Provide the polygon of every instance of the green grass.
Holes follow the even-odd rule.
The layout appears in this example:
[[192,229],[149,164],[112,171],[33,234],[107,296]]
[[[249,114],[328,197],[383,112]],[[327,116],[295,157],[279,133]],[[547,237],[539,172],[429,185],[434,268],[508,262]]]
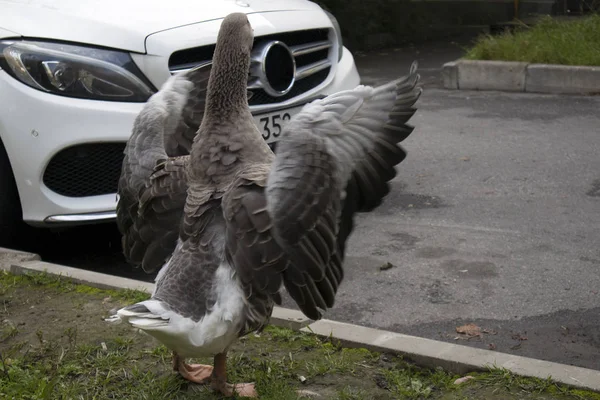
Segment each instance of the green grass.
[[[113,308],[148,297],[143,293],[95,289],[43,274],[19,276],[0,272],[0,399],[40,400],[45,399],[221,399],[205,386],[190,384],[171,370],[171,351],[164,346],[124,324],[112,325],[102,321]],[[333,339],[270,326],[260,336],[250,335],[240,340],[228,355],[229,382],[255,382],[262,400],[295,400],[299,398],[296,389],[319,393],[319,399],[345,400],[432,399],[450,400],[469,399],[503,400],[508,399],[573,399],[600,400],[600,394],[570,389],[548,380],[523,378],[501,369],[472,373],[473,379],[459,386],[453,383],[458,376],[439,369],[432,370],[419,367],[395,355],[344,347]],[[211,358],[192,361],[211,363]]]
[[0,296],[9,288],[17,286],[21,286],[42,287],[46,289],[53,289],[60,293],[74,293],[94,295],[94,294],[108,296],[121,300],[128,303],[133,303],[145,300],[151,297],[145,292],[131,289],[115,290],[100,289],[90,286],[77,284],[62,276],[45,273],[29,273],[21,275],[14,275],[0,269]]
[[537,63],[589,66],[600,66],[600,15],[594,14],[583,18],[570,21],[556,20],[547,16],[528,29],[519,29],[512,33],[508,32],[495,36],[487,35],[480,37],[474,46],[466,52],[465,58],[473,60],[488,60],[519,61]]

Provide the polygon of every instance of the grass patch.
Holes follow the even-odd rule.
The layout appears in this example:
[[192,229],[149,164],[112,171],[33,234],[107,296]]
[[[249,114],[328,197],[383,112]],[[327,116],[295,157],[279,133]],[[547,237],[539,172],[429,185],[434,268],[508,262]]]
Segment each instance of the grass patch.
[[514,32],[506,32],[497,36],[485,35],[479,38],[474,46],[468,50],[464,58],[474,60],[495,60],[585,66],[600,66],[600,15],[595,14],[571,21],[557,20],[548,16],[544,17],[529,29],[519,29]]
[[[190,384],[171,370],[171,351],[148,336],[138,333],[125,324],[111,325],[102,320],[115,308],[148,295],[141,293],[93,289],[47,275],[16,276],[5,273],[0,275],[0,367],[0,399],[189,399],[220,399],[205,386]],[[228,368],[230,382],[255,382],[262,400],[294,400],[299,398],[296,389],[320,394],[320,399],[346,400],[423,399],[581,399],[600,400],[600,394],[574,390],[547,380],[528,379],[516,376],[507,371],[495,369],[488,372],[472,373],[473,379],[459,386],[452,383],[459,377],[440,369],[432,370],[421,368],[394,355],[344,347],[334,340],[271,326],[259,336],[247,335],[230,352]],[[193,361],[211,363],[211,358]]]
[[109,296],[127,303],[133,303],[149,299],[150,295],[145,292],[131,289],[115,290],[100,289],[93,287],[74,283],[69,279],[65,277],[46,273],[28,273],[21,275],[14,275],[4,271],[0,271],[0,296],[5,291],[16,286],[42,287],[46,289],[53,289],[57,292],[62,293],[75,293],[93,295],[100,295]]

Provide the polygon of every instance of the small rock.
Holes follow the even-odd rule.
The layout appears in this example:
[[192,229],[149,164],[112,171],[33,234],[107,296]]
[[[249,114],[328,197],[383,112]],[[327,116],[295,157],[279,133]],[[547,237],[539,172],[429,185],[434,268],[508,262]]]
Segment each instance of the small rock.
[[315,392],[307,390],[297,390],[297,395],[301,397],[320,397],[321,395]]
[[389,262],[387,262],[383,264],[378,268],[382,271],[388,270],[394,267],[394,265]]
[[383,375],[379,374],[376,374],[374,378],[376,384],[379,388],[387,390],[388,388],[389,390],[389,385],[387,381]]
[[459,378],[454,381],[454,384],[457,385],[461,384],[475,378],[472,376],[464,376],[466,377]]

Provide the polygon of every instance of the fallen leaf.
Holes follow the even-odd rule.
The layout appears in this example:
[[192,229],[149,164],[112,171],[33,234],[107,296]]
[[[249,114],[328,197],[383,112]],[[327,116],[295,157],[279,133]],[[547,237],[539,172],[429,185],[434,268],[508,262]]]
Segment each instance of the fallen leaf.
[[490,343],[488,346],[489,350],[496,350],[497,346],[493,343]]
[[464,376],[466,377],[459,378],[454,381],[454,384],[457,385],[461,384],[475,378],[472,376]]
[[512,339],[522,341],[527,340],[529,339],[525,336],[519,333],[512,335]]
[[456,332],[460,334],[464,334],[471,337],[477,336],[481,336],[481,328],[478,326],[472,323],[469,324],[457,327],[456,328]]

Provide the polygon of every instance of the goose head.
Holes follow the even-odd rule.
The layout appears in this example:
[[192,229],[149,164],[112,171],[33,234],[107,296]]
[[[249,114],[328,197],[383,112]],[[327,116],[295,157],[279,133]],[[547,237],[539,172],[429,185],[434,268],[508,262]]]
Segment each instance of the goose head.
[[226,16],[221,25],[217,38],[213,60],[213,68],[226,70],[225,74],[230,74],[234,71],[243,71],[247,77],[254,36],[253,30],[246,14],[240,13],[233,13]]
[[229,54],[238,54],[246,56],[249,58],[252,49],[254,36],[253,30],[246,14],[242,13],[231,13],[224,18],[219,31],[216,44],[216,49],[226,49]]

